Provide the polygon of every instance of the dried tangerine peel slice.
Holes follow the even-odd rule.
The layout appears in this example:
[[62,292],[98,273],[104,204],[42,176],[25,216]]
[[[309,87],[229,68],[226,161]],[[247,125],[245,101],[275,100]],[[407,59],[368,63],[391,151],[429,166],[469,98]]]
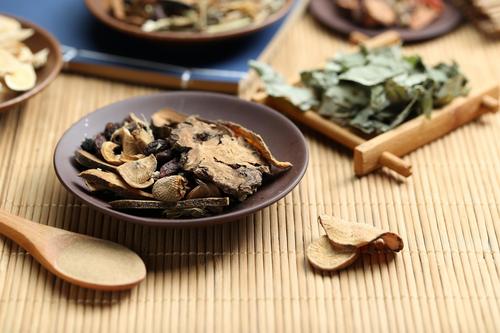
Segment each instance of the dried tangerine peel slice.
[[309,245],[306,251],[306,255],[311,265],[318,269],[330,271],[336,271],[344,268],[354,263],[359,256],[359,253],[356,248],[351,251],[347,250],[336,249],[331,243],[329,239],[325,234],[323,236]]
[[400,236],[392,232],[386,231],[367,224],[359,223],[350,223],[334,217],[326,215],[320,215],[318,219],[325,231],[327,236],[334,246],[341,248],[352,249],[358,249],[372,243],[378,239],[382,239],[386,247],[393,251],[397,252],[403,249],[404,244]]
[[110,141],[107,141],[102,144],[101,149],[101,155],[107,163],[114,165],[120,165],[124,163],[120,160],[120,155],[115,154],[115,150],[120,146],[115,143]]

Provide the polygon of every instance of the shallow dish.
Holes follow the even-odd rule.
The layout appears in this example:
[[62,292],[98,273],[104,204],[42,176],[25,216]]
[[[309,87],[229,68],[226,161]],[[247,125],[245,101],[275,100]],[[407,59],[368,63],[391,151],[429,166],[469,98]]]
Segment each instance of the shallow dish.
[[[106,106],[85,116],[73,125],[61,138],[54,152],[54,165],[57,176],[63,185],[72,193],[86,203],[99,210],[114,217],[131,222],[160,226],[201,226],[226,222],[238,219],[268,206],[282,198],[296,186],[305,173],[308,162],[308,152],[305,140],[299,129],[288,119],[270,108],[233,97],[214,93],[190,92],[170,92],[154,95],[132,98]],[[221,119],[236,122],[261,135],[277,159],[291,162],[294,167],[265,184],[253,195],[219,215],[193,219],[167,219],[137,216],[114,210],[107,203],[88,192],[82,180],[78,177],[79,169],[73,160],[74,151],[78,149],[83,139],[91,137],[100,132],[106,123],[122,120],[132,112],[143,115],[148,119],[155,112],[164,107],[169,107],[181,113],[196,115],[209,120]]]
[[348,35],[354,31],[360,32],[368,36],[375,36],[385,31],[390,30],[397,31],[400,35],[402,40],[406,42],[415,42],[422,41],[438,37],[449,32],[458,26],[462,19],[462,16],[458,10],[448,3],[444,3],[445,7],[441,16],[428,26],[420,30],[414,30],[402,28],[377,28],[371,29],[362,27],[351,21],[341,13],[334,0],[311,0],[310,7],[310,12],[321,24],[333,31],[346,35]]
[[216,33],[178,32],[163,31],[161,32],[147,32],[143,31],[138,27],[120,20],[114,17],[110,13],[110,1],[94,0],[85,0],[86,5],[90,12],[101,22],[111,28],[138,38],[164,42],[192,43],[199,42],[209,42],[237,38],[256,32],[274,23],[286,15],[292,5],[294,0],[286,0],[285,4],[276,12],[271,15],[260,24],[250,25],[246,27],[225,32]]
[[32,52],[36,52],[44,48],[48,48],[50,52],[46,64],[40,69],[36,70],[37,80],[35,87],[12,98],[0,103],[0,112],[8,110],[26,101],[38,93],[54,80],[60,71],[62,66],[62,58],[58,42],[51,34],[42,28],[32,23],[15,16],[14,16],[3,13],[0,15],[11,17],[17,20],[21,23],[23,28],[29,28],[33,29],[35,33],[28,39],[23,42],[30,48]]

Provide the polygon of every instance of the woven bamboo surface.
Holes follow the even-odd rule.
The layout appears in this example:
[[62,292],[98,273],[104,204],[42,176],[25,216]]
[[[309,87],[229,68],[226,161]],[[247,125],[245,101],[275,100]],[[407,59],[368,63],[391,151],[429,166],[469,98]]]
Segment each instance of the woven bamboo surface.
[[[273,332],[424,332],[494,332],[500,329],[500,116],[489,115],[407,156],[414,167],[414,175],[405,181],[383,170],[360,179],[354,178],[350,153],[324,138],[306,130],[311,157],[308,171],[304,179],[292,193],[276,204],[238,222],[201,229],[158,229],[129,224],[102,215],[69,195],[57,181],[52,165],[52,151],[63,131],[87,112],[115,101],[157,90],[73,75],[61,75],[47,90],[33,99],[22,110],[0,114],[0,203],[2,208],[39,222],[120,242],[137,251],[145,260],[148,270],[147,279],[131,292],[109,293],[81,289],[63,282],[45,271],[24,251],[8,240],[0,237],[0,332]],[[315,219],[319,213],[333,214],[349,220],[370,223],[399,232],[405,241],[405,250],[394,256],[382,255],[366,256],[352,267],[338,273],[321,273],[310,268],[303,255],[307,245],[322,233]],[[429,62],[455,57],[471,79],[471,85],[477,89],[500,78],[500,42],[486,41],[470,27],[463,27],[448,36],[409,48],[423,54]],[[273,63],[292,79],[299,69],[316,66],[345,44],[323,31],[307,16],[293,28],[283,47],[276,52]]]

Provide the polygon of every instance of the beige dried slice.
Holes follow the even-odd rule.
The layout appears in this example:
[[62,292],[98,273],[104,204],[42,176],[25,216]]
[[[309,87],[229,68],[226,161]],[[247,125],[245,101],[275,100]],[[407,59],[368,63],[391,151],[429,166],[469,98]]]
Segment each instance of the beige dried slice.
[[98,168],[103,170],[112,171],[116,171],[116,167],[99,159],[99,158],[92,154],[84,150],[80,149],[76,151],[74,155],[76,162],[83,166],[89,168]]
[[136,199],[153,199],[152,194],[146,192],[138,189],[133,188],[126,184],[122,179],[122,178],[114,173],[101,170],[97,169],[90,169],[80,173],[79,176],[84,179],[86,183],[90,185],[94,190],[108,190],[120,196],[125,198]]
[[48,57],[50,53],[49,49],[45,48],[33,54],[32,60],[32,64],[35,69],[41,68],[42,67],[47,63]]
[[146,157],[138,160],[125,163],[117,167],[117,171],[126,183],[130,186],[134,188],[146,188],[154,184],[153,174],[156,170],[157,165],[157,161],[154,155],[150,155]]
[[164,108],[154,113],[151,117],[151,122],[154,127],[161,127],[168,126],[180,123],[186,120],[187,116],[183,114],[177,112],[169,108]]
[[397,18],[395,10],[391,6],[386,0],[364,0],[363,4],[368,15],[377,22],[385,26],[391,26],[395,24]]
[[440,15],[440,11],[424,5],[417,5],[416,8],[411,15],[410,21],[409,25],[412,30],[419,30],[427,26],[435,20]]
[[152,134],[152,133],[141,127],[139,127],[134,130],[131,133],[135,140],[136,145],[142,152],[146,148],[148,144],[155,140]]
[[219,190],[215,184],[211,183],[206,183],[202,181],[198,180],[199,184],[190,191],[186,197],[187,199],[204,198],[215,197],[219,197],[221,194],[220,190]]
[[354,263],[359,256],[359,252],[355,249],[350,251],[335,249],[326,235],[325,235],[310,244],[306,251],[306,255],[311,265],[318,269],[330,271],[334,271],[342,269]]
[[22,64],[14,55],[7,51],[0,48],[0,76],[2,76],[8,73],[12,73],[16,68],[22,65]]
[[125,163],[127,162],[136,161],[138,160],[147,157],[143,154],[139,154],[133,155],[130,156],[122,153],[120,157],[120,160]]
[[19,30],[22,28],[20,22],[10,17],[4,16],[5,15],[0,15],[0,34],[6,32]]
[[272,154],[270,150],[265,143],[261,136],[242,126],[238,124],[230,122],[220,122],[225,126],[232,130],[235,136],[244,138],[249,145],[253,148],[270,164],[277,168],[279,172],[287,170],[293,166],[290,162],[286,162],[278,161]]
[[183,176],[176,175],[161,178],[154,183],[152,190],[153,195],[157,200],[169,202],[176,202],[182,200],[186,194],[187,190],[187,186],[188,182]]
[[26,40],[34,34],[34,30],[32,29],[21,29],[17,30],[13,30],[5,32],[0,34],[0,46],[8,45],[15,42],[18,42]]
[[127,128],[123,127],[114,132],[111,138],[111,141],[116,142],[120,142],[122,147],[122,154],[130,157],[135,155],[142,154],[142,150],[138,147],[135,139]]
[[18,49],[15,55],[17,59],[21,62],[25,63],[32,64],[33,58],[33,54],[31,50],[26,46],[23,44],[21,44],[21,45]]
[[393,251],[397,252],[403,249],[404,245],[400,236],[392,232],[383,230],[368,224],[347,222],[335,217],[327,215],[320,215],[318,219],[325,231],[328,237],[333,244],[338,247],[348,249],[358,249],[367,245],[379,239],[383,240],[386,247]]
[[13,71],[5,75],[4,80],[7,87],[12,90],[20,92],[30,90],[35,86],[36,82],[36,74],[34,69],[31,64],[22,64],[14,69]]
[[121,159],[121,155],[115,153],[116,149],[120,147],[119,145],[115,143],[110,141],[107,141],[102,144],[100,152],[105,161],[113,165],[120,165],[124,163]]

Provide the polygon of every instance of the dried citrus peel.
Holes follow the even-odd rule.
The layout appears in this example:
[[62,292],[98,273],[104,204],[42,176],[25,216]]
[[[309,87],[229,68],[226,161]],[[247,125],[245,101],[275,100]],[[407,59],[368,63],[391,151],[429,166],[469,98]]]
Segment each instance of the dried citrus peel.
[[322,270],[334,271],[342,269],[354,263],[361,254],[370,250],[374,249],[383,251],[388,249],[395,252],[401,251],[404,245],[400,236],[392,232],[382,230],[367,224],[355,223],[351,223],[326,215],[320,215],[318,219],[327,234],[310,244],[306,252],[307,257],[311,265]]

